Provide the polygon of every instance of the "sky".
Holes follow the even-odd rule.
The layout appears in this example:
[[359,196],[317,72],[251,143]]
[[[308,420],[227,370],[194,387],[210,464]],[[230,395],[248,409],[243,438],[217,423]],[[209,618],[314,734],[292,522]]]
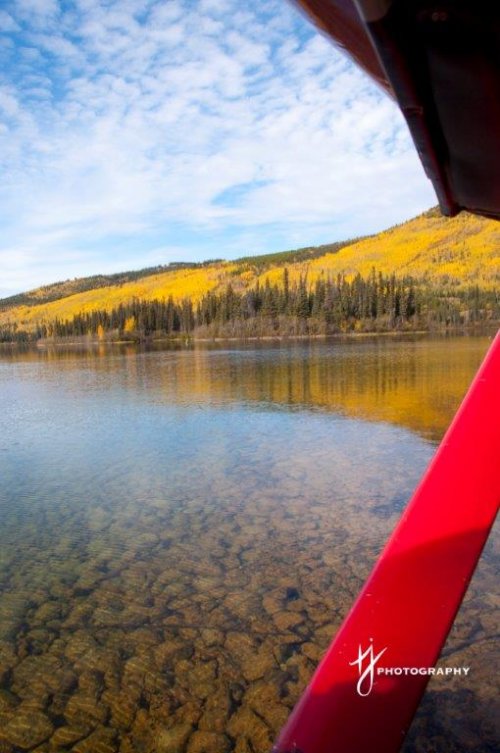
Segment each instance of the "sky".
[[68,278],[135,269],[172,262],[237,257],[331,242],[382,230],[437,204],[398,109],[383,92],[312,26],[296,7],[283,0],[43,0],[2,0],[0,7],[0,297]]

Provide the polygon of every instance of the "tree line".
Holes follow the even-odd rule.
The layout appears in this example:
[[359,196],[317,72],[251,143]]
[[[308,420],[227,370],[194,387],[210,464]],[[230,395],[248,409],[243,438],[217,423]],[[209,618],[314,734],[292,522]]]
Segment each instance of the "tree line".
[[250,289],[238,290],[230,284],[222,291],[207,292],[197,304],[187,298],[176,302],[171,296],[166,300],[133,300],[108,311],[104,309],[80,313],[68,319],[37,323],[33,332],[24,331],[13,325],[5,325],[0,331],[0,341],[25,341],[44,338],[84,337],[142,339],[164,335],[204,336],[208,337],[327,334],[356,331],[379,331],[425,329],[466,326],[500,319],[500,303],[498,293],[473,286],[466,289],[438,288],[410,277],[397,278],[394,274],[386,276],[374,269],[368,277],[339,275],[334,279],[320,278],[310,285],[305,274],[291,284],[288,269],[284,268],[281,281],[272,284],[269,280]]

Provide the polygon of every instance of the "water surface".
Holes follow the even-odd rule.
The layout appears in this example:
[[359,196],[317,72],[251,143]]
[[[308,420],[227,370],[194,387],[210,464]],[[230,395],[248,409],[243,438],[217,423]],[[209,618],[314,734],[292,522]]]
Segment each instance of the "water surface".
[[[3,753],[27,750],[168,753],[265,753],[269,748],[345,614],[434,451],[487,348],[488,337],[425,339],[414,337],[248,344],[69,347],[22,351],[4,349],[0,355],[0,473],[2,480],[0,515],[0,747]],[[445,649],[445,659],[472,666],[469,677],[432,681],[404,751],[494,751],[495,676],[492,667],[494,631],[494,546],[492,536]]]

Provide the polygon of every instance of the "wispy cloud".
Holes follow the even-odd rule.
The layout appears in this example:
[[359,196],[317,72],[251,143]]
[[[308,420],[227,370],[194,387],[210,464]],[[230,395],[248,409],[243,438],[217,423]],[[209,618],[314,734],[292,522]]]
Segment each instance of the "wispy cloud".
[[58,278],[141,264],[141,259],[197,258],[246,254],[250,238],[256,252],[307,244],[373,231],[411,215],[435,201],[424,177],[400,114],[392,103],[286,3],[258,0],[249,7],[235,0],[212,0],[157,2],[153,0],[77,0],[70,4],[49,0],[11,0],[0,13],[0,60],[4,72],[0,80],[0,220],[3,238],[0,242],[1,289],[21,289]]

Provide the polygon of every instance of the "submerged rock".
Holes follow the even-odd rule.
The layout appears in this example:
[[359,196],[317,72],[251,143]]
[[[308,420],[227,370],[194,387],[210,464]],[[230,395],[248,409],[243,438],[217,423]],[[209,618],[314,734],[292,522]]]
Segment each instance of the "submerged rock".
[[250,707],[257,715],[267,723],[274,733],[277,733],[285,723],[288,717],[289,711],[282,703],[280,699],[280,691],[276,682],[272,681],[267,682],[262,680],[251,685],[244,697],[243,704]]
[[63,726],[56,729],[56,730],[50,739],[50,748],[56,751],[60,748],[66,748],[78,742],[88,736],[91,732],[91,728],[87,727]]
[[187,753],[228,753],[230,750],[230,743],[227,736],[211,732],[201,731],[197,731],[190,737],[186,752]]
[[65,718],[74,725],[89,725],[106,722],[109,712],[108,707],[102,702],[97,700],[93,695],[77,692],[70,697],[64,712]]
[[47,716],[38,711],[20,711],[11,719],[0,734],[0,740],[2,735],[6,741],[22,749],[30,749],[46,741],[53,734],[53,726]]
[[231,705],[231,701],[227,687],[220,687],[216,692],[208,697],[205,704],[203,714],[200,719],[198,725],[200,730],[208,730],[221,733],[226,730],[227,722],[230,713]]
[[292,611],[282,611],[273,614],[273,619],[276,626],[279,631],[287,631],[295,627],[304,621],[304,617],[299,613]]
[[138,696],[129,694],[125,689],[117,692],[109,690],[104,691],[101,698],[102,702],[108,706],[110,710],[110,723],[112,727],[121,730],[128,730],[132,726],[137,710]]
[[155,739],[155,748],[158,753],[184,753],[186,744],[193,730],[192,724],[181,724],[174,727],[157,732]]
[[271,732],[265,723],[248,707],[240,707],[233,715],[230,719],[227,727],[227,731],[230,736],[234,738],[242,738],[252,743],[253,750],[257,753],[267,753],[271,749],[272,741]]
[[100,728],[91,733],[89,736],[77,742],[71,749],[75,753],[117,753],[118,747],[116,743],[116,731],[109,729]]

